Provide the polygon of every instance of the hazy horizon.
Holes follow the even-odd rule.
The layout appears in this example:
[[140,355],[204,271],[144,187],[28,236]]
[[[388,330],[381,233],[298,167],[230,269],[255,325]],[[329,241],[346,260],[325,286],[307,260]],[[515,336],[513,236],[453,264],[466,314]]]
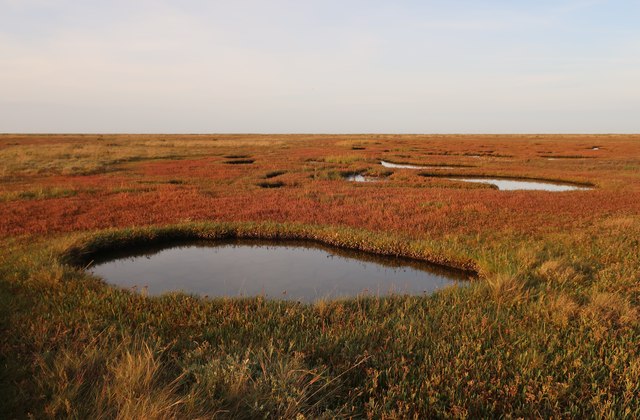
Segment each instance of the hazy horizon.
[[222,134],[250,133],[307,134],[528,134],[639,133],[640,127],[640,2],[587,0],[507,2],[503,1],[399,2],[391,5],[381,1],[265,2],[148,1],[0,0],[0,133],[165,133]]

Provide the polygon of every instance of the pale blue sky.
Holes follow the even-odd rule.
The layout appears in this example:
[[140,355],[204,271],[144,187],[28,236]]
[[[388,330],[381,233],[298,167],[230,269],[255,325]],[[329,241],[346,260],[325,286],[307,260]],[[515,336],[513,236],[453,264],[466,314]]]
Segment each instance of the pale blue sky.
[[302,132],[487,133],[640,132],[640,0],[479,1],[325,1],[77,0],[0,0],[0,132]]

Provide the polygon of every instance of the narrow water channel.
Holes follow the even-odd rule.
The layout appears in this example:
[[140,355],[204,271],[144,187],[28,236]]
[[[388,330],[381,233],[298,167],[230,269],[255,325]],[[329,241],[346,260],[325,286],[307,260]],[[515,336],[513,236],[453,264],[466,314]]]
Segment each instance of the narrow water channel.
[[380,161],[380,164],[384,167],[388,168],[403,169],[413,169],[417,170],[422,169],[457,169],[453,166],[439,165],[423,165],[423,166],[408,164],[404,164],[394,163],[386,161]]
[[510,191],[517,190],[537,190],[557,192],[583,190],[588,190],[592,188],[581,186],[548,182],[532,181],[527,181],[504,179],[478,178],[448,178],[451,180],[467,182],[485,183],[495,185],[500,190]]
[[408,169],[425,169],[428,167],[426,166],[422,166],[407,164],[400,164],[384,161],[380,162],[382,166],[387,168]]

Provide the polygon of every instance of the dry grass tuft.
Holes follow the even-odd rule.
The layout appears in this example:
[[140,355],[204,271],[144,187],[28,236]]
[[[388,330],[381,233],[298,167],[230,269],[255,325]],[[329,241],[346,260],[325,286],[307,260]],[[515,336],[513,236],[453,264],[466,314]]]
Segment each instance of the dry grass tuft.
[[561,327],[566,328],[572,320],[576,319],[580,312],[580,305],[570,296],[564,293],[561,293],[555,296],[548,296],[543,305],[551,322]]
[[65,275],[65,269],[63,265],[58,261],[54,261],[50,266],[37,271],[33,275],[32,279],[34,282],[38,282],[51,287],[56,285],[64,279]]
[[68,348],[58,350],[53,358],[46,360],[48,355],[44,354],[36,358],[36,363],[42,373],[39,377],[42,388],[50,390],[51,396],[44,408],[44,413],[49,417],[77,417],[79,413],[76,402],[88,399],[91,392],[88,386],[100,380],[100,365],[103,361],[104,355],[94,346],[87,346],[81,354]]
[[209,401],[211,405],[210,410],[232,418],[251,412],[253,417],[259,418],[268,417],[291,419],[312,417],[317,418],[328,415],[316,409],[319,404],[339,388],[336,378],[330,380],[324,373],[305,367],[303,353],[295,352],[291,355],[281,353],[271,346],[265,349],[257,351],[247,350],[244,355],[229,355],[211,360],[205,365],[200,365],[190,373],[195,377],[196,386],[193,391],[201,401]]
[[522,280],[513,274],[503,273],[499,273],[487,278],[486,281],[490,288],[492,297],[499,303],[515,303],[524,300],[524,285]]
[[179,418],[186,413],[179,411],[185,400],[176,396],[178,378],[167,385],[161,381],[162,364],[156,352],[146,343],[122,343],[115,350],[107,351],[94,342],[82,348],[66,348],[59,350],[52,359],[40,358],[38,364],[43,374],[43,387],[52,391],[52,397],[47,403],[43,411],[50,417],[80,418],[84,417],[126,419],[168,419]]
[[577,284],[583,283],[585,279],[585,275],[576,270],[573,266],[566,262],[561,260],[550,260],[545,262],[538,268],[537,273],[543,280],[556,284],[563,285],[568,283]]
[[588,319],[594,323],[604,326],[620,328],[621,327],[637,327],[640,320],[640,313],[637,307],[634,307],[629,301],[618,293],[604,292],[596,292],[592,294],[590,302],[584,307],[583,315]]
[[176,396],[177,380],[167,385],[162,385],[159,380],[162,365],[156,354],[145,342],[123,350],[119,356],[108,362],[107,373],[103,386],[97,397],[97,405],[102,412],[99,417],[107,413],[113,413],[117,419],[167,419],[180,417],[179,407],[185,402]]

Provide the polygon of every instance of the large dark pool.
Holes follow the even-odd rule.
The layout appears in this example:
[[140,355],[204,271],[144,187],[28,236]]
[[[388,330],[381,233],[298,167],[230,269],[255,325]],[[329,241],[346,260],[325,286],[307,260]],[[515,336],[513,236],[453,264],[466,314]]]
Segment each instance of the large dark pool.
[[386,257],[322,246],[314,243],[296,242],[230,241],[224,242],[194,242],[151,249],[147,248],[144,252],[126,251],[103,256],[88,269],[111,284],[125,288],[146,289],[151,296],[173,291],[178,291],[212,297],[263,296],[268,298],[312,302],[319,299],[330,299],[363,295],[409,294],[414,295],[428,294],[445,287],[469,280],[469,276],[461,272],[441,268],[420,261],[391,257]]

